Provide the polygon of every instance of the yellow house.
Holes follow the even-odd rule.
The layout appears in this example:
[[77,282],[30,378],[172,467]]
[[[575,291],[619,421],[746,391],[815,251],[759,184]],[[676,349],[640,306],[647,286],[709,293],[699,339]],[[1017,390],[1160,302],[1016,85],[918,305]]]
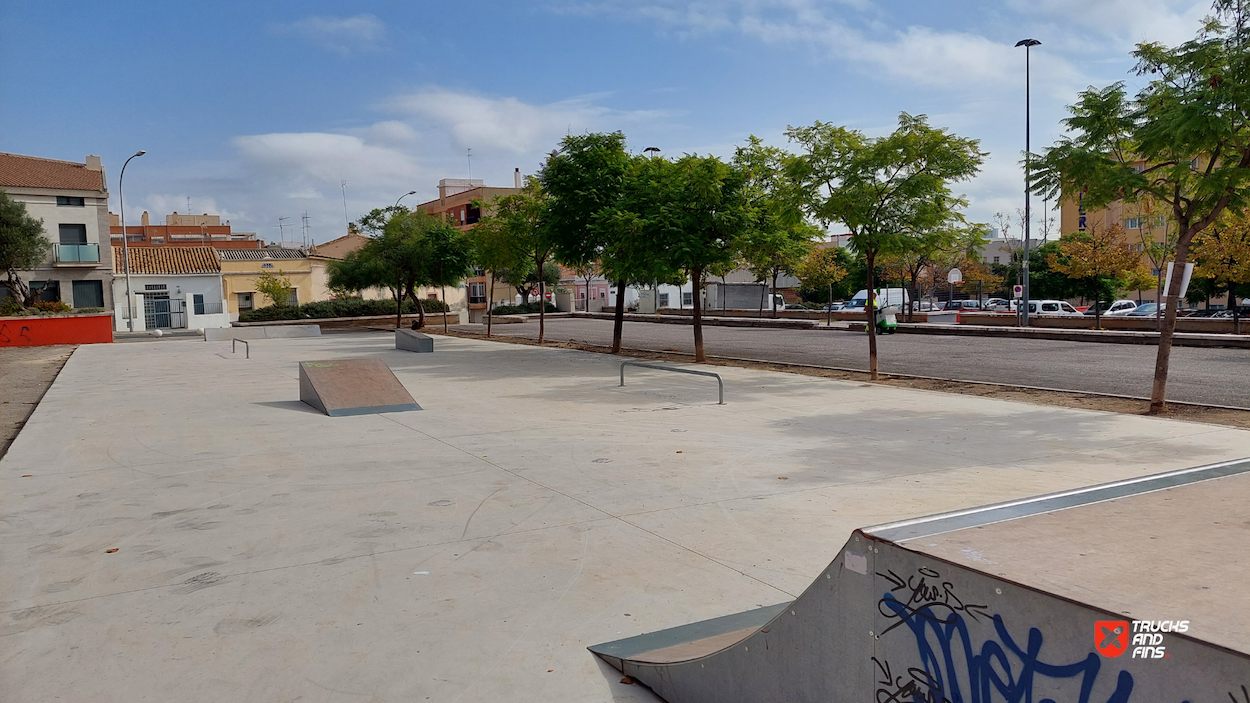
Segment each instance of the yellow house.
[[260,249],[219,249],[225,301],[232,321],[236,321],[241,312],[271,305],[273,301],[257,291],[255,286],[256,278],[264,273],[280,274],[288,278],[293,286],[292,297],[287,303],[293,305],[315,301],[313,263],[303,249],[265,248]]

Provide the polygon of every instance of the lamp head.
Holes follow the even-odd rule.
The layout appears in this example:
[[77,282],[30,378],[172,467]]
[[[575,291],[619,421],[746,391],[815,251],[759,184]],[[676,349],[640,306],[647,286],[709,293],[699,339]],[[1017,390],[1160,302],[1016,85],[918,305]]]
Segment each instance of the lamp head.
[[414,190],[412,191],[410,191],[404,195],[411,195],[416,194],[416,191]]
[[1041,42],[1035,39],[1024,39],[1017,42],[1016,47],[1025,46],[1026,48],[1036,46],[1041,44]]
[[133,155],[135,156],[141,156],[145,154],[147,152],[144,150],[140,150]]

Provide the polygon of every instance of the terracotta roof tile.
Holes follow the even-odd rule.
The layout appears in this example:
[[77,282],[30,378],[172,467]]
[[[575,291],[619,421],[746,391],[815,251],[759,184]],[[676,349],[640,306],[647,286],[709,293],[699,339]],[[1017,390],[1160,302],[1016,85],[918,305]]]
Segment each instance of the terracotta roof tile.
[[82,163],[61,161],[7,153],[0,153],[0,187],[44,188],[66,190],[104,191],[103,172],[89,169]]
[[[216,248],[204,246],[151,247],[129,247],[130,273],[149,275],[219,273],[221,269]],[[125,273],[123,250],[121,246],[113,246],[114,273],[121,274]]]

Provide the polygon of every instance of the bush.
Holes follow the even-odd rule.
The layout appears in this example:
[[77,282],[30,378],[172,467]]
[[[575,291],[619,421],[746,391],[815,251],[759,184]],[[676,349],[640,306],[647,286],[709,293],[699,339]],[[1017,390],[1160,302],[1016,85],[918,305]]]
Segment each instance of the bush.
[[33,306],[43,314],[50,314],[67,313],[72,311],[72,307],[61,301],[36,301]]
[[[395,315],[395,300],[367,300],[359,298],[341,298],[324,301],[317,301],[298,306],[269,306],[240,313],[239,322],[246,322],[309,319],[321,319],[339,317],[353,317],[391,315]],[[428,313],[444,312],[449,308],[440,300],[424,299],[421,307]],[[417,310],[416,305],[410,300],[405,300],[402,309],[405,314],[415,314]]]
[[[539,301],[533,301],[523,305],[511,305],[497,306],[492,309],[491,314],[496,315],[535,314],[540,311]],[[559,311],[552,303],[547,303],[545,311],[552,313]]]

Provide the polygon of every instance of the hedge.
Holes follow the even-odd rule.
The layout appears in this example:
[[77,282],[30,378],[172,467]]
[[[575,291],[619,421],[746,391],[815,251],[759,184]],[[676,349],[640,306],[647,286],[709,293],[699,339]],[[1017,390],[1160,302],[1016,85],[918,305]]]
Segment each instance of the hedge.
[[[395,315],[395,300],[367,300],[359,298],[338,299],[312,302],[297,306],[269,306],[240,313],[239,322],[250,322],[286,320]],[[449,308],[442,301],[431,299],[423,299],[422,308],[428,313],[444,312]],[[415,314],[417,310],[415,305],[410,299],[404,301],[402,309],[405,314]]]
[[[534,301],[523,305],[511,305],[497,306],[491,309],[491,315],[532,314],[538,313],[540,310],[538,301]],[[546,303],[546,312],[554,313],[558,311],[556,307],[550,303]]]

